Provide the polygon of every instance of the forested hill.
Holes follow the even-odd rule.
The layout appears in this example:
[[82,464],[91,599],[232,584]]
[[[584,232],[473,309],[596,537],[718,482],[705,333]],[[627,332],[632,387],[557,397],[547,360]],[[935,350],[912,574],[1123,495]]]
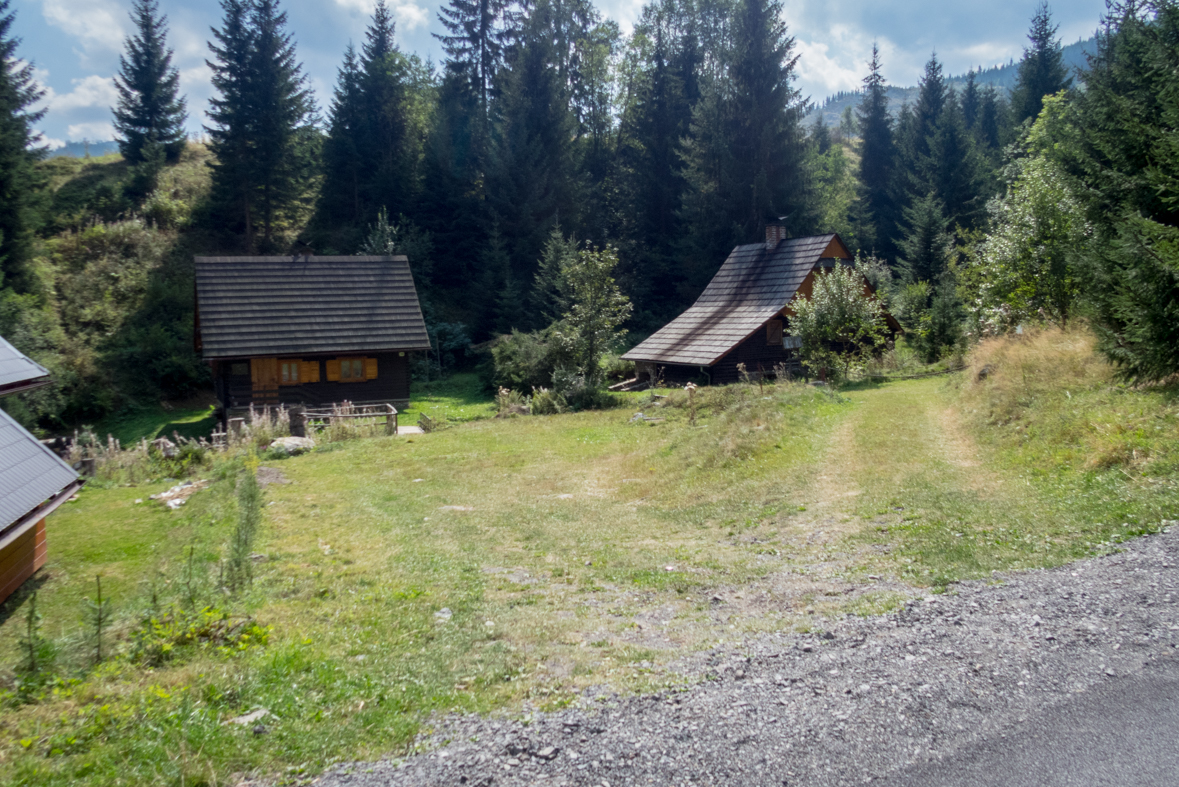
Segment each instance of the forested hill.
[[[811,123],[816,122],[821,115],[825,123],[830,126],[838,125],[841,116],[847,108],[858,105],[863,91],[841,91],[822,100],[815,100],[815,107],[808,118]],[[993,86],[1008,93],[1014,88],[1017,82],[1019,64],[1015,60],[1007,63],[975,71],[976,83],[981,86]],[[1093,37],[1062,47],[1061,54],[1064,65],[1073,73],[1085,67],[1087,63],[1086,57],[1096,51],[1096,41]],[[904,87],[890,85],[886,88],[890,109],[894,117],[903,105],[915,105],[919,94],[919,86]],[[960,92],[967,83],[967,74],[948,76],[946,83]]]

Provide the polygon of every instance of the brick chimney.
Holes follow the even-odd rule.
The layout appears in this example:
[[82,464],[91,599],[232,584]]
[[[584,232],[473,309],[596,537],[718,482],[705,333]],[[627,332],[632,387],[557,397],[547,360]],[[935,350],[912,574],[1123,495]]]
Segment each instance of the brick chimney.
[[787,238],[786,228],[783,224],[777,223],[768,223],[765,229],[765,240],[767,249],[772,250],[783,240]]

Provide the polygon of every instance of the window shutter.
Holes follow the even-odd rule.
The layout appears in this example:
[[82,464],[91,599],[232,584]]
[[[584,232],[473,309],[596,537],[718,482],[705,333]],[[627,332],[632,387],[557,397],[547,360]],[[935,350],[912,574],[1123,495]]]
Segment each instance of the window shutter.
[[300,382],[305,383],[318,383],[320,380],[320,370],[318,361],[300,361]]
[[781,345],[783,341],[783,322],[780,320],[770,320],[767,324],[767,345]]
[[364,376],[366,380],[376,379],[378,375],[378,363],[376,358],[364,358]]
[[341,363],[339,359],[333,359],[326,362],[326,375],[328,381],[340,381]]

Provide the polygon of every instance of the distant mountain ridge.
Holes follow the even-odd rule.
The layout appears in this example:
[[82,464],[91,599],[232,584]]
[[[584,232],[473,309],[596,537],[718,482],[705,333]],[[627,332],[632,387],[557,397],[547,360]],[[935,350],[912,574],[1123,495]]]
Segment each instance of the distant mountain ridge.
[[[837,126],[845,107],[858,105],[862,91],[851,91],[843,91],[828,97],[821,103],[817,103],[806,119],[810,123],[816,123],[820,115],[828,126]],[[1012,60],[1007,63],[976,71],[976,81],[979,86],[992,85],[1008,93],[1015,85],[1018,74],[1018,62]],[[1063,61],[1070,72],[1087,66],[1087,56],[1097,51],[1094,37],[1076,42],[1062,48]],[[913,104],[917,101],[918,87],[900,87],[891,84],[887,88],[890,113],[895,116],[905,104]],[[947,82],[955,90],[961,90],[966,82],[966,75],[956,75],[948,77]]]

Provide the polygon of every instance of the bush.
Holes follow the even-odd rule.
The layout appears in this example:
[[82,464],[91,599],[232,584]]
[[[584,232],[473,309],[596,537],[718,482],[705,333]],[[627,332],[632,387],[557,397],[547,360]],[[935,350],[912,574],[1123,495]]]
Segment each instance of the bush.
[[543,387],[538,389],[534,388],[531,399],[530,410],[531,415],[542,415],[559,414],[568,411],[569,405],[565,398],[561,393]]
[[188,651],[198,649],[213,649],[226,655],[266,645],[272,628],[261,626],[250,616],[236,617],[217,607],[206,607],[197,611],[188,611],[176,606],[171,606],[161,614],[149,616],[131,635],[131,658],[145,666],[157,667]]
[[571,366],[571,360],[563,344],[552,329],[548,328],[540,331],[525,333],[515,330],[510,334],[499,336],[490,343],[491,369],[484,368],[484,373],[490,376],[489,382],[495,387],[516,390],[529,390],[553,385],[553,375],[558,368]]

